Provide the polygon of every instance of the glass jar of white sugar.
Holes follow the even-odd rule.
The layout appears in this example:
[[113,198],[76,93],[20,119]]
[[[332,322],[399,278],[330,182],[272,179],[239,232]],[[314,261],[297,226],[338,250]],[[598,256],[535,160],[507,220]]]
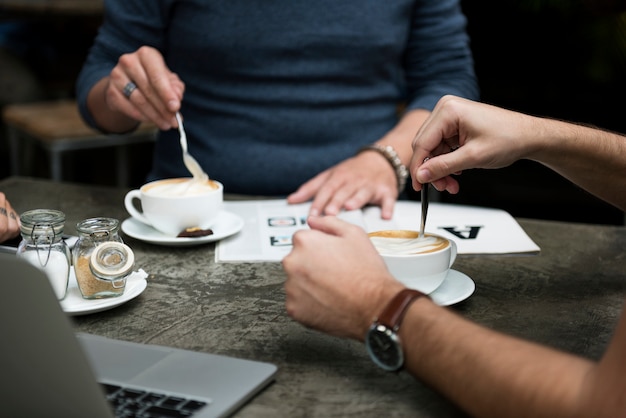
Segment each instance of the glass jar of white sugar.
[[17,248],[17,256],[28,261],[45,272],[59,301],[64,299],[67,293],[68,283],[70,271],[71,257],[70,249],[62,238],[65,221],[65,214],[61,211],[49,209],[36,209],[25,212],[20,215],[22,240]]

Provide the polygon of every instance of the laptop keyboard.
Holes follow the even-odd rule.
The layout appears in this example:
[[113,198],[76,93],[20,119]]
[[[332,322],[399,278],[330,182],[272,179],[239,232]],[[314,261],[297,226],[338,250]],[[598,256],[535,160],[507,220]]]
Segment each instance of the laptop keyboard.
[[164,418],[193,417],[196,412],[208,404],[205,402],[186,398],[170,396],[164,394],[121,387],[121,386],[103,383],[102,386],[117,418],[128,418],[132,417],[141,418]]

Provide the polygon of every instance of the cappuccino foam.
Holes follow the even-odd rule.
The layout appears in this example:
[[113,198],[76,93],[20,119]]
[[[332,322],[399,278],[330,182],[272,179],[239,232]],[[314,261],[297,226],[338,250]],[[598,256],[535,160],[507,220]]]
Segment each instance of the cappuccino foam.
[[144,186],[141,190],[145,193],[153,196],[168,197],[179,197],[186,196],[201,195],[218,189],[218,185],[210,180],[203,180],[199,181],[191,178],[179,178],[177,179],[168,179],[154,182]]
[[382,231],[370,233],[369,236],[372,243],[380,254],[389,255],[407,255],[423,253],[429,253],[441,250],[447,247],[449,244],[447,240],[441,237],[427,234],[423,237],[419,237],[419,233],[412,231],[399,231]]

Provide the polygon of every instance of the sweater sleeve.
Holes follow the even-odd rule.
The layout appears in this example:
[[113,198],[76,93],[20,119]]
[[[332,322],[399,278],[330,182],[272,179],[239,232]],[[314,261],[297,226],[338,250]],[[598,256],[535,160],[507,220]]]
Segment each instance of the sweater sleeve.
[[458,0],[429,0],[418,2],[414,5],[412,24],[405,57],[405,68],[408,91],[407,109],[421,109],[432,110],[437,102],[443,95],[452,94],[475,100],[479,100],[479,90],[475,74],[469,36],[466,31],[467,20],[462,11]]
[[95,84],[103,78],[108,76],[117,63],[120,56],[134,51],[144,45],[152,46],[164,53],[164,44],[167,16],[174,0],[153,0],[149,1],[137,0],[105,0],[104,9],[104,23],[100,28],[76,81],[76,96],[80,113],[84,120],[94,128],[99,129],[87,108],[87,96]]

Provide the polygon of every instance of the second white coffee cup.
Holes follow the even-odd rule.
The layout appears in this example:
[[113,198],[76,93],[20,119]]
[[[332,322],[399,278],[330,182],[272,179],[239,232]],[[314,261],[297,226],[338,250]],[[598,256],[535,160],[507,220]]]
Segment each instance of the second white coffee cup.
[[433,234],[426,234],[425,242],[419,242],[419,232],[407,230],[389,230],[387,231],[378,231],[369,233],[370,239],[383,259],[390,273],[407,287],[415,289],[427,294],[431,293],[437,289],[445,279],[456,258],[457,250],[455,241]]
[[[186,229],[196,227],[203,229],[211,228],[223,205],[223,186],[220,182],[213,180],[198,182],[189,178],[174,178],[154,181],[143,185],[140,189],[135,189],[128,192],[125,197],[125,206],[130,215],[137,220],[148,225],[165,234],[174,237]],[[141,202],[141,211],[135,205],[135,200]]]

